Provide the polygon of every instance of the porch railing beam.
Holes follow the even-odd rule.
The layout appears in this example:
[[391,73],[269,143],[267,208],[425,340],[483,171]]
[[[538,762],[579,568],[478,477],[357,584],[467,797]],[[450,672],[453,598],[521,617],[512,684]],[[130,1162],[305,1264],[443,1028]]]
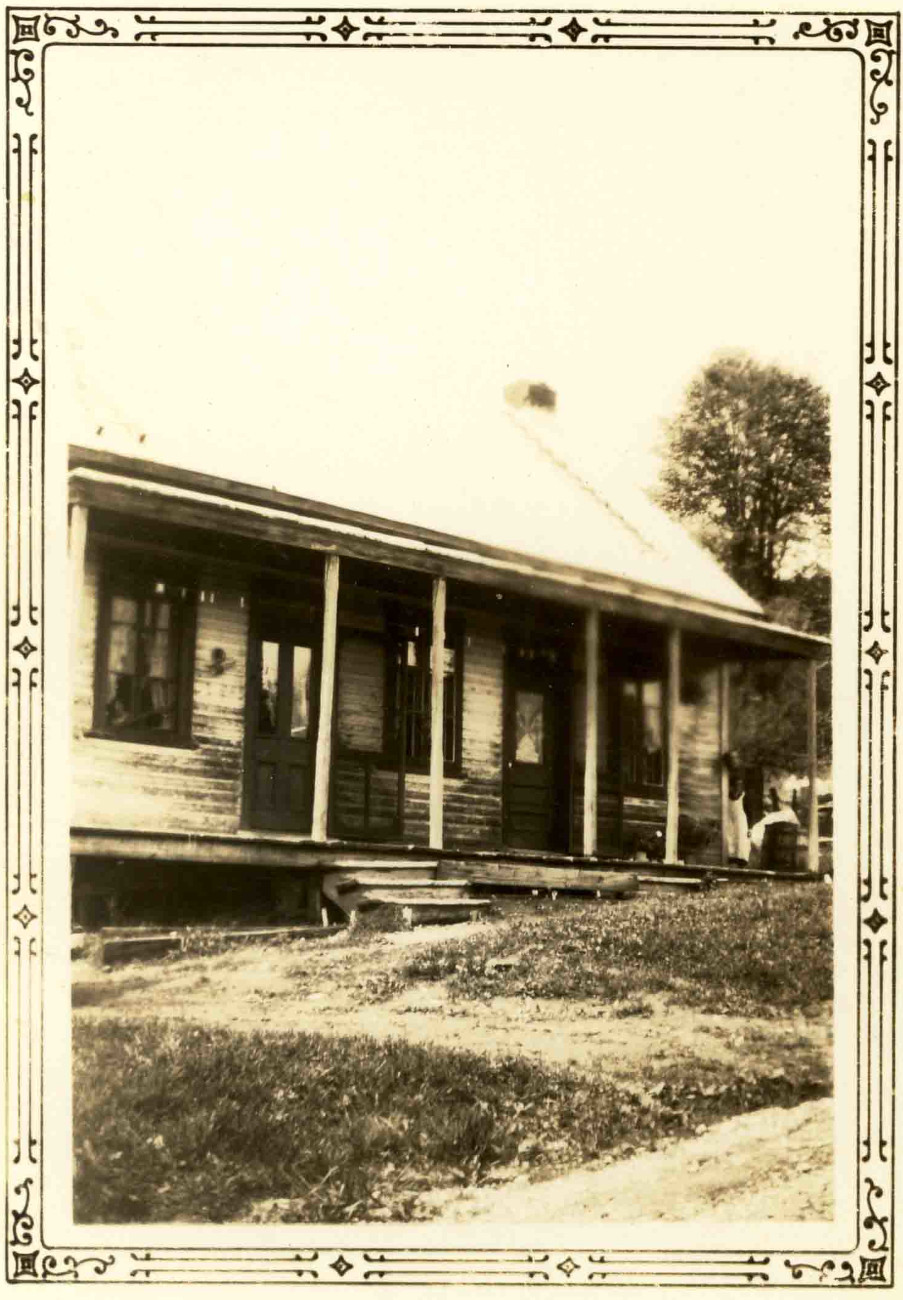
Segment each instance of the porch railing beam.
[[810,872],[816,873],[819,869],[819,828],[817,787],[818,783],[817,724],[817,676],[818,666],[815,660],[808,661],[807,703],[807,760],[809,787],[808,844],[808,867]]
[[665,862],[676,862],[678,855],[679,781],[679,724],[681,657],[681,629],[673,625],[668,631],[668,668],[667,691],[667,801],[665,847]]
[[335,686],[339,573],[340,561],[338,555],[332,554],[326,557],[324,572],[324,603],[320,687],[315,765],[312,828],[312,836],[315,841],[325,841],[328,836],[328,822]]
[[720,793],[721,857],[722,866],[727,864],[729,855],[728,832],[729,808],[729,772],[723,757],[730,752],[731,741],[730,732],[730,663],[720,663],[719,668],[719,747]]
[[446,592],[446,578],[439,576],[433,579],[432,592],[431,683],[431,729],[429,793],[429,844],[431,849],[443,849],[444,743],[444,667]]
[[585,669],[586,679],[585,702],[585,751],[583,809],[583,853],[587,856],[595,856],[598,848],[598,746],[599,724],[598,699],[599,661],[599,612],[595,607],[586,610],[585,627]]

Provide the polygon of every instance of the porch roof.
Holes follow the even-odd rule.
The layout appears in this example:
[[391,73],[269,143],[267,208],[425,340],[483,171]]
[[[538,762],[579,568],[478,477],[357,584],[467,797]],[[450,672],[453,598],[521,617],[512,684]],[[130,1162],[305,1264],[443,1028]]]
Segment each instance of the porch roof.
[[[155,518],[161,522],[214,529],[311,549],[359,556],[422,571],[440,572],[470,581],[634,615],[661,623],[668,622],[779,655],[821,657],[829,641],[765,621],[758,606],[677,526],[649,502],[630,501],[608,509],[593,490],[570,483],[569,509],[561,509],[555,521],[559,545],[539,548],[548,535],[549,515],[538,521],[536,539],[519,547],[498,545],[478,536],[461,536],[402,520],[396,521],[266,488],[103,450],[75,446],[70,449],[70,489],[73,496],[97,506]],[[532,496],[513,512],[529,535],[534,503]],[[537,437],[533,447],[541,461],[550,455]],[[527,424],[520,440],[529,446],[534,436]],[[562,559],[560,555],[585,553],[585,562]],[[589,519],[596,534],[588,543],[585,528]],[[686,580],[678,583],[675,566],[681,567]],[[504,520],[496,531],[505,534]]]

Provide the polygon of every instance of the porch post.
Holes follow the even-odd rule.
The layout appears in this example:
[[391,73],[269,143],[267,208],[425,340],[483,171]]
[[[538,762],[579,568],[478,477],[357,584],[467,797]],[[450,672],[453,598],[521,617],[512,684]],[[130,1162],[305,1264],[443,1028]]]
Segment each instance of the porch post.
[[444,667],[446,588],[446,578],[439,576],[433,579],[432,596],[431,683],[431,731],[429,792],[430,796],[429,825],[429,845],[431,849],[443,849],[444,740]]
[[80,637],[80,623],[83,592],[88,521],[88,507],[78,500],[71,504],[69,524],[69,617],[71,621],[70,634],[70,708],[75,695]]
[[817,784],[817,662],[812,658],[807,664],[808,676],[807,707],[807,761],[810,796],[808,823],[808,869],[815,874],[819,869],[819,830]]
[[667,798],[665,852],[665,862],[676,862],[678,853],[679,781],[679,717],[681,661],[681,631],[677,626],[668,629],[667,710]]
[[730,751],[730,664],[722,662],[719,666],[719,748],[720,794],[721,850],[721,863],[726,866],[728,859],[728,818],[729,796],[729,773],[723,757]]
[[312,826],[312,838],[317,841],[325,841],[328,836],[329,793],[332,745],[339,580],[339,555],[331,554],[326,557],[324,572],[324,604],[319,706],[315,763]]
[[585,856],[596,856],[598,844],[597,820],[598,816],[598,688],[599,662],[599,611],[595,608],[589,608],[586,613],[585,632],[585,671],[586,677],[585,706],[585,752],[583,806],[584,811],[583,828],[583,852]]

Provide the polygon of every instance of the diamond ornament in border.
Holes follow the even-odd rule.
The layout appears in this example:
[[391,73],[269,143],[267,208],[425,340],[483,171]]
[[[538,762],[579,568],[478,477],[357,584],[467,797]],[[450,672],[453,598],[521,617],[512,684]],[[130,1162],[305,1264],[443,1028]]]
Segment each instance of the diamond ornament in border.
[[[19,5],[7,13],[7,506],[6,766],[7,823],[7,995],[8,1025],[7,1278],[16,1281],[299,1281],[306,1285],[351,1283],[768,1286],[839,1284],[885,1288],[893,1286],[894,1166],[891,1076],[896,954],[896,883],[893,865],[898,840],[895,741],[899,689],[895,563],[898,546],[898,397],[899,15],[889,14],[639,12],[574,10],[206,9],[37,9]],[[51,46],[130,48],[235,44],[260,47],[577,49],[596,50],[732,49],[846,53],[859,59],[863,135],[860,393],[859,772],[857,959],[860,1082],[857,1121],[857,1241],[852,1251],[609,1251],[601,1226],[599,1250],[482,1250],[248,1249],[221,1254],[211,1249],[86,1248],[45,1239],[40,1197],[48,1172],[41,1131],[41,1005],[43,966],[43,528],[44,514],[43,127],[44,55]]]

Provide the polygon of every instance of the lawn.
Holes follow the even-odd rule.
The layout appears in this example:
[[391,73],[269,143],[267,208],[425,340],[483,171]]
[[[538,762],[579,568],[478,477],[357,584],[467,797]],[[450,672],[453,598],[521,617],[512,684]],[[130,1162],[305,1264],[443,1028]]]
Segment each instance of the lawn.
[[456,995],[467,999],[502,993],[541,998],[594,999],[667,992],[677,1004],[710,1012],[761,1015],[814,1011],[832,997],[832,954],[831,897],[821,885],[761,885],[686,896],[644,894],[627,906],[594,906],[571,899],[543,900],[506,924],[461,940],[419,950],[394,973],[402,981],[443,980]]
[[[94,976],[74,1023],[75,1207],[78,1221],[231,1221],[255,1217],[259,1203],[281,1200],[277,1217],[290,1221],[406,1220],[430,1214],[417,1200],[426,1190],[501,1181],[514,1170],[541,1177],[696,1132],[724,1117],[770,1105],[789,1106],[830,1093],[830,1059],[815,1029],[831,998],[830,894],[823,886],[742,887],[702,896],[647,895],[623,904],[533,900],[492,922],[436,942],[406,943],[374,931],[349,943],[203,957]],[[555,1054],[564,1041],[585,1047],[580,1069]]]

